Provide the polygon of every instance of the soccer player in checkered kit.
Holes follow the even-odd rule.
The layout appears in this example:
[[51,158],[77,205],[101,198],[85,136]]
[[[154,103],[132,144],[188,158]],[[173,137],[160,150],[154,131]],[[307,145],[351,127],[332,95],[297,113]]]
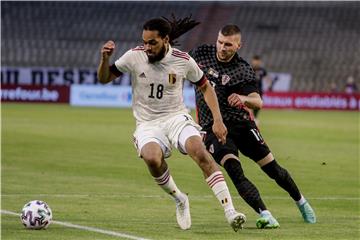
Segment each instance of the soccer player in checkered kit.
[[182,92],[184,79],[191,81],[204,96],[204,100],[208,106],[213,119],[212,130],[220,144],[225,144],[227,130],[222,120],[216,95],[208,80],[196,63],[188,54],[172,47],[172,41],[199,23],[187,18],[178,21],[174,18],[173,22],[162,19],[151,19],[144,24],[142,35],[143,45],[129,50],[110,66],[109,59],[115,48],[115,43],[111,41],[106,42],[101,49],[101,59],[98,68],[98,77],[101,83],[109,83],[126,71],[132,75],[132,104],[133,114],[136,120],[136,129],[134,133],[134,141],[140,157],[143,159],[155,181],[161,188],[173,198],[176,204],[176,218],[181,229],[185,230],[191,227],[190,209],[188,196],[179,189],[171,175],[165,159],[170,156],[172,147],[176,148],[181,152],[190,156],[200,167],[208,184],[223,207],[227,221],[236,232],[241,228],[246,219],[245,215],[235,211],[229,191],[221,171],[203,144],[200,134],[200,126],[196,124],[188,113],[183,101]]
[[239,160],[239,151],[257,163],[265,173],[290,195],[297,205],[305,222],[310,223],[316,223],[316,216],[311,206],[301,193],[288,171],[278,164],[257,128],[250,110],[259,109],[263,106],[254,72],[250,65],[239,56],[237,52],[241,47],[241,31],[237,25],[226,25],[219,31],[216,45],[202,45],[192,50],[190,54],[204,72],[214,88],[218,98],[220,110],[225,124],[228,130],[226,144],[220,144],[211,127],[213,120],[211,113],[199,89],[195,89],[198,121],[200,125],[207,133],[204,140],[207,148],[218,164],[224,167],[237,189],[239,194],[260,216],[256,223],[258,228],[279,228],[279,224],[266,207],[260,196],[258,189],[245,176]]

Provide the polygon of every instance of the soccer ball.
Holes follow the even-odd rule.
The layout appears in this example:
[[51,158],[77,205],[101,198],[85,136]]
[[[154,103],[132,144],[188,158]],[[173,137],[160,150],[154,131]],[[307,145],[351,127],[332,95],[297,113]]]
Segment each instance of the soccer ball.
[[50,208],[45,201],[34,200],[25,204],[22,210],[21,216],[20,217],[21,221],[26,228],[31,229],[46,229],[50,224],[52,220],[52,212]]

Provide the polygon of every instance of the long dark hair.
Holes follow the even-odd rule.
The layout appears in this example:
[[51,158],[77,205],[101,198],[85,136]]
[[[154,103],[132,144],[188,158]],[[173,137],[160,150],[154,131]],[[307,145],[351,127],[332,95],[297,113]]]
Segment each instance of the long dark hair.
[[166,37],[166,35],[168,35],[170,44],[174,46],[179,45],[177,41],[173,41],[196,26],[201,23],[191,19],[191,15],[182,19],[181,18],[177,19],[174,14],[172,14],[170,19],[169,19],[165,17],[152,19],[146,22],[143,26],[143,30],[148,30],[153,31],[157,30],[162,38]]

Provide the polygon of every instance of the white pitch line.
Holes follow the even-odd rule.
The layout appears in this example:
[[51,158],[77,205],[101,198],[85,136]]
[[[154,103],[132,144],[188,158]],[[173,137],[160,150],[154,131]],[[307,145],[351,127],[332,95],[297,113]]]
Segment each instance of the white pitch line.
[[[38,197],[52,197],[67,198],[85,197],[94,196],[104,198],[152,198],[157,199],[166,198],[166,195],[129,195],[123,194],[119,195],[115,194],[100,194],[102,195],[96,194],[28,194],[2,194],[3,197],[29,196]],[[359,201],[360,197],[343,197],[327,196],[322,197],[308,197],[305,199],[311,200],[315,200],[326,201],[331,200],[336,201],[340,200],[353,201]],[[189,198],[197,200],[213,198],[215,197],[212,195],[195,195],[189,194]],[[274,200],[283,200],[290,199],[290,197],[272,196],[262,196],[263,199]],[[237,196],[233,196],[233,199],[239,199],[242,197]]]
[[[57,221],[52,221],[53,224],[56,224],[71,228],[74,228],[87,231],[99,233],[112,236],[119,237],[127,239],[138,240],[151,240],[144,238],[135,236],[117,232],[91,227],[78,225],[70,223]],[[14,212],[5,210],[1,210],[1,214],[6,214],[15,216],[19,216],[19,214]]]

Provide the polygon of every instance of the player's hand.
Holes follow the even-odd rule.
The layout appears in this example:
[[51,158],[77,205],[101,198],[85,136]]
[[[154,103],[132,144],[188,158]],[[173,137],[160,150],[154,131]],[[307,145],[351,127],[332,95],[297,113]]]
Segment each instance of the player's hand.
[[110,40],[111,41],[106,42],[103,46],[101,50],[102,56],[102,57],[106,59],[110,57],[112,54],[115,48],[115,44],[114,42]]
[[213,132],[216,136],[221,144],[225,144],[226,143],[227,129],[222,120],[217,120],[219,121],[214,121],[212,128]]
[[228,102],[230,106],[235,107],[241,108],[244,107],[244,102],[245,102],[243,98],[244,96],[239,95],[239,94],[234,93],[232,94],[228,97]]

